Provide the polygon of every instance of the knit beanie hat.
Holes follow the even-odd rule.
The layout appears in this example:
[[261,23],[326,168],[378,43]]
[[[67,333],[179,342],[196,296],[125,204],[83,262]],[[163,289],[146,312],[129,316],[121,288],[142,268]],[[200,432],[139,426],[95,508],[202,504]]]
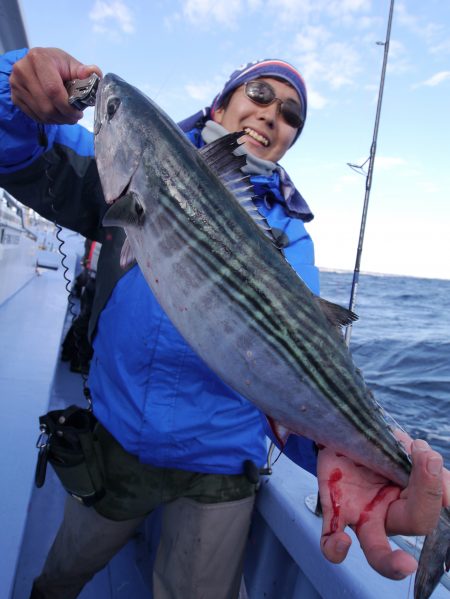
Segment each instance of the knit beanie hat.
[[[214,117],[214,111],[222,105],[224,101],[235,89],[249,81],[262,77],[272,77],[286,81],[295,89],[299,96],[301,103],[301,116],[304,123],[306,119],[307,109],[307,93],[305,83],[302,76],[292,65],[285,61],[277,59],[266,59],[249,63],[239,68],[232,73],[221,92],[214,99],[211,106],[211,116]],[[293,143],[296,141],[301,132],[301,128],[299,128]]]

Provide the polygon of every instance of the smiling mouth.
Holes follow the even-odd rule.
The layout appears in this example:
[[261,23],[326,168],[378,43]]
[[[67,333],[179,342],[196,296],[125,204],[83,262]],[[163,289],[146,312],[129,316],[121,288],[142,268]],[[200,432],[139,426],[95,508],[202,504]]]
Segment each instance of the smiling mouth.
[[247,135],[253,139],[254,139],[264,146],[264,147],[268,147],[270,144],[270,142],[266,137],[252,129],[248,127],[247,126],[244,130]]

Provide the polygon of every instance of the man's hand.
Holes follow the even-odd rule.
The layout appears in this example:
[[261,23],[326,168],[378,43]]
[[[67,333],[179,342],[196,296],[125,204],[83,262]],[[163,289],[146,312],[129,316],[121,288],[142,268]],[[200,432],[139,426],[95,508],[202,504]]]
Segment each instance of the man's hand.
[[33,48],[26,55],[14,65],[10,79],[12,102],[35,121],[46,124],[74,124],[83,116],[82,112],[70,106],[68,102],[68,94],[63,82],[75,79],[84,79],[94,72],[102,76],[101,70],[95,65],[85,66],[64,51],[54,48]]
[[394,534],[415,535],[425,535],[433,530],[438,520],[441,507],[450,504],[450,472],[442,469],[443,461],[441,455],[431,449],[425,441],[417,440],[413,442],[404,432],[397,435],[411,455],[413,467],[407,488],[403,490],[383,477],[326,448],[319,451],[318,462],[318,472],[319,488],[324,518],[321,542],[322,553],[332,562],[339,563],[345,559],[352,540],[344,531],[347,525],[351,526],[357,536],[369,564],[382,575],[394,579],[402,579],[414,572],[418,564],[412,556],[401,550],[393,551],[387,537]]

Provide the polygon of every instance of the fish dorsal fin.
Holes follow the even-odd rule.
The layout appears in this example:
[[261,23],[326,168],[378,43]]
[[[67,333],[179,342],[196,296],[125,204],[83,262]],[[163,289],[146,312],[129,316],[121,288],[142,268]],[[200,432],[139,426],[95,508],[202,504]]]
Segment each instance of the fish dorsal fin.
[[322,311],[333,326],[340,328],[349,325],[359,319],[358,316],[350,310],[346,308],[317,296],[315,299]]
[[117,199],[108,209],[104,215],[102,222],[103,226],[119,226],[124,227],[139,226],[143,224],[145,217],[145,211],[137,193],[131,191]]
[[200,149],[199,152],[209,167],[235,197],[240,204],[258,225],[269,240],[279,249],[281,249],[276,236],[272,234],[272,231],[265,217],[260,214],[252,199],[254,195],[254,189],[249,176],[243,173],[240,169],[247,163],[246,154],[244,153],[236,155],[233,152],[242,146],[240,140],[245,134],[243,131],[226,135],[208,144]]
[[199,152],[209,167],[231,192],[236,196],[245,192],[250,199],[253,194],[253,187],[250,181],[250,177],[242,172],[241,169],[247,162],[245,152],[236,156],[233,152],[238,149],[241,145],[238,140],[244,135],[242,131],[226,135],[208,144],[200,149]]

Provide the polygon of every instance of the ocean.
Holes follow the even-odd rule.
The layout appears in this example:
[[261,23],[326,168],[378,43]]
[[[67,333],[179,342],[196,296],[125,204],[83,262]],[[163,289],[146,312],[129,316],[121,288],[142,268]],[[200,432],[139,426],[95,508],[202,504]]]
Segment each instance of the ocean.
[[[399,276],[360,274],[355,311],[360,319],[353,324],[350,347],[355,364],[362,370],[365,379],[377,400],[412,437],[424,439],[444,456],[446,467],[450,469],[450,280],[425,279]],[[348,307],[352,278],[351,273],[321,271],[321,296],[327,299]]]

